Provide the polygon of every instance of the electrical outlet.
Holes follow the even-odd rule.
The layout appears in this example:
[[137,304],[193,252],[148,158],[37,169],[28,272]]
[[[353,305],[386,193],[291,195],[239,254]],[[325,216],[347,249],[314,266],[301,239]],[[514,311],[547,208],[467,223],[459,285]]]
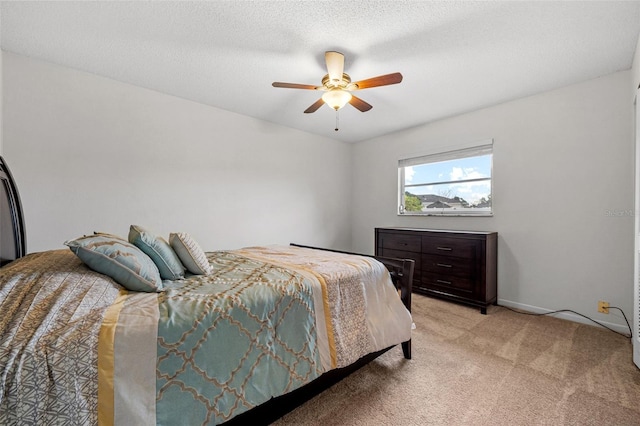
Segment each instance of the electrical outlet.
[[609,302],[599,301],[598,304],[598,312],[606,314],[609,314]]

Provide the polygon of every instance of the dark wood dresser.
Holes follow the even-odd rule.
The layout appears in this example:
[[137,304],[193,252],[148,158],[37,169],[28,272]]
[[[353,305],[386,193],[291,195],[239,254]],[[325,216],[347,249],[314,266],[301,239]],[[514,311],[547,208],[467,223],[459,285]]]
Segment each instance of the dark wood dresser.
[[413,292],[447,299],[479,307],[484,315],[488,304],[497,304],[497,232],[454,231],[408,228],[375,228],[375,254],[381,256],[413,259],[415,263],[413,286]]

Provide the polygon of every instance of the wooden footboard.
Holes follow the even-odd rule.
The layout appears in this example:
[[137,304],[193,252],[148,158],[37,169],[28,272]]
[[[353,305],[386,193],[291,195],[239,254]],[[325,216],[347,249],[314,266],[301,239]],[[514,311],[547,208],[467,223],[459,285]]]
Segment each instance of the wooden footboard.
[[[379,261],[385,265],[389,271],[395,287],[399,290],[401,299],[408,311],[411,312],[411,302],[412,286],[415,263],[413,259],[404,259],[384,257],[330,249],[291,243],[291,246],[314,249],[361,256],[371,257]],[[411,340],[402,343],[403,353],[406,359],[411,359]]]
[[[399,259],[376,256],[371,256],[385,265],[390,272],[391,277],[394,284],[399,291],[401,300],[409,312],[411,312],[411,302],[412,286],[415,263],[415,261],[411,259]],[[411,359],[411,340],[402,343],[403,353],[406,359]]]

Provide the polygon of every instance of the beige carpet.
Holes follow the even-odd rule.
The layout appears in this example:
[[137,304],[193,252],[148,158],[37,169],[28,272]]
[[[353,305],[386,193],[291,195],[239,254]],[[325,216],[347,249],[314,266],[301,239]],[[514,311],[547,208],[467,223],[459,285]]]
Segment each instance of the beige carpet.
[[631,343],[628,339],[599,327],[580,324],[547,316],[540,317],[521,315],[499,307],[490,307],[487,315],[480,315],[479,310],[414,294],[413,315],[417,327],[413,334],[413,360],[404,360],[400,348],[395,348],[281,419],[275,425],[513,425],[640,425],[640,370],[633,364]]

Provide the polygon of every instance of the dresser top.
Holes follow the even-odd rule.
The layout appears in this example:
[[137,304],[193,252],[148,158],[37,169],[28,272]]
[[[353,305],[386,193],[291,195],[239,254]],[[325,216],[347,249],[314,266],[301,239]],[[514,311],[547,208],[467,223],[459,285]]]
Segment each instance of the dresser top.
[[398,227],[380,227],[374,229],[379,230],[405,231],[418,232],[433,232],[453,234],[467,234],[484,235],[488,235],[497,234],[496,232],[490,231],[478,231],[456,230],[438,229],[420,228]]

